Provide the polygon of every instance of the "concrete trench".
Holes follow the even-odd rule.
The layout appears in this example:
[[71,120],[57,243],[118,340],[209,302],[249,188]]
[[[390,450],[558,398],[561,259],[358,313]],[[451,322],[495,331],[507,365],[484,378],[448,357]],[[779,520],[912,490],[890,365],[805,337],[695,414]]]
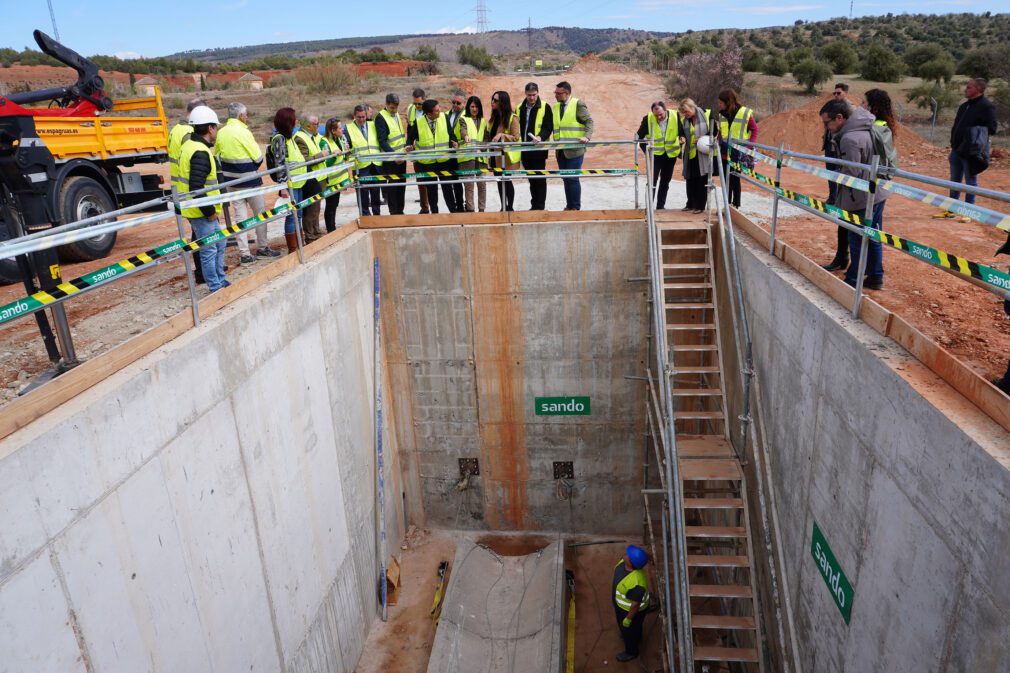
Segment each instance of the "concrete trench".
[[[375,462],[373,449],[371,275],[373,256],[382,262],[387,534],[393,552],[409,527],[456,531],[443,553],[480,561],[450,578],[443,621],[428,650],[399,655],[397,671],[561,670],[565,567],[576,569],[579,601],[591,585],[599,635],[576,643],[578,671],[612,670],[613,626],[606,597],[616,549],[600,547],[594,564],[578,569],[565,545],[578,537],[641,539],[645,390],[636,376],[649,364],[647,284],[647,241],[644,221],[596,221],[361,230],[0,442],[0,672],[215,671],[347,672],[368,669],[377,659]],[[770,670],[841,671],[1010,671],[1010,577],[1003,558],[1010,547],[1010,442],[1006,433],[890,340],[868,329],[791,269],[741,237],[739,248],[761,394],[754,413],[767,444],[783,593],[791,610],[792,652],[768,648]],[[475,614],[471,596],[501,591],[497,604],[506,629],[520,607],[530,628],[520,649],[477,629],[477,643],[452,637],[453,609]],[[815,522],[854,589],[850,620],[844,621],[810,551]],[[544,535],[552,542],[534,557],[494,557],[472,538],[488,530]],[[538,415],[536,397],[589,397],[588,415]],[[721,315],[726,372],[738,371],[728,307]],[[731,417],[739,412],[739,379],[726,377]],[[519,580],[488,588],[487,575],[501,567]],[[534,603],[517,605],[529,578],[538,582]],[[571,463],[572,479],[555,479],[555,463]],[[769,620],[767,584],[759,581],[762,616]],[[725,269],[718,264],[718,296],[726,303]],[[484,660],[473,648],[495,641]],[[768,578],[761,551],[756,572]],[[415,601],[431,602],[426,588]]]

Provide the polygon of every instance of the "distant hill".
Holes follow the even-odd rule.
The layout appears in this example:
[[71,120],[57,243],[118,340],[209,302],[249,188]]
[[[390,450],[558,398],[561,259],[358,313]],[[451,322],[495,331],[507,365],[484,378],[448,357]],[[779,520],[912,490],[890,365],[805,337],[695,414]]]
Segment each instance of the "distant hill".
[[664,39],[676,33],[620,29],[592,29],[569,27],[547,27],[533,30],[531,37],[526,30],[510,31],[494,31],[482,34],[433,34],[360,37],[254,45],[230,48],[185,51],[167,56],[172,60],[189,60],[208,63],[249,62],[272,56],[312,56],[329,53],[338,53],[347,50],[366,51],[377,48],[390,52],[412,53],[422,45],[434,47],[442,60],[454,60],[458,46],[469,43],[484,46],[493,55],[504,55],[528,51],[530,39],[534,50],[552,50],[570,52],[580,55],[590,52],[602,52],[616,45],[637,40]]

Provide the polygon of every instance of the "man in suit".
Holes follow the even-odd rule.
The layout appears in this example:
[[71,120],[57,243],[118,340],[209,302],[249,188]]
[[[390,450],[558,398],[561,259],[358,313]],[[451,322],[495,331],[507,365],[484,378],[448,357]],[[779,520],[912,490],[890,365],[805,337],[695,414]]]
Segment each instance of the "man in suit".
[[[452,94],[450,110],[445,113],[449,133],[453,141],[458,144],[460,140],[458,125],[465,112],[464,108],[466,97],[464,90],[458,89]],[[450,186],[454,195],[454,202],[456,206],[455,212],[462,212],[464,201],[463,186],[461,182]],[[454,158],[447,161],[448,170],[456,172],[459,168],[459,161]],[[456,175],[451,179],[459,180],[460,176]]]
[[[553,131],[553,116],[550,106],[541,100],[537,83],[531,81],[525,85],[525,100],[519,108],[519,122],[522,142],[540,143],[549,139]],[[531,210],[544,210],[547,191],[547,178],[528,177],[531,199]],[[548,155],[548,150],[526,150],[521,153],[522,166],[526,170],[545,170]]]
[[[570,82],[562,81],[555,86],[555,97],[557,102],[553,116],[555,140],[577,145],[590,142],[594,127],[593,121],[584,102],[572,96],[572,88]],[[567,149],[558,149],[556,155],[559,169],[581,170],[586,150],[583,146]],[[566,200],[565,210],[581,210],[581,186],[579,177],[567,177],[563,179]]]

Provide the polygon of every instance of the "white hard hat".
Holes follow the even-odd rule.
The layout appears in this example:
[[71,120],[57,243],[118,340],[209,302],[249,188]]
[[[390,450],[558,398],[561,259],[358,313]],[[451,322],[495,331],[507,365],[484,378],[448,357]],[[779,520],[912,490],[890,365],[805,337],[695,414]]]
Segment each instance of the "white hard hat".
[[219,125],[220,123],[217,115],[214,110],[207,106],[196,106],[190,113],[188,121],[190,125],[195,126],[209,124]]
[[703,136],[697,140],[697,148],[699,152],[706,155],[711,153],[712,149],[712,143],[711,136],[705,135],[707,136]]

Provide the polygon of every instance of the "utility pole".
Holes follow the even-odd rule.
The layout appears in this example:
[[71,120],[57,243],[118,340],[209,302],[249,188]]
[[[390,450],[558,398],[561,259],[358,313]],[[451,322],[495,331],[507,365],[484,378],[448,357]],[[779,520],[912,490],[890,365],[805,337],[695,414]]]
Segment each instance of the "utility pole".
[[60,37],[56,21],[52,0],[47,0],[52,25],[55,39],[60,42]]
[[483,34],[489,31],[488,17],[487,16],[489,11],[487,7],[486,0],[478,0],[477,4],[473,11],[476,13],[477,32]]
[[851,20],[853,16],[853,10],[854,0],[850,0],[850,8],[849,19]]

